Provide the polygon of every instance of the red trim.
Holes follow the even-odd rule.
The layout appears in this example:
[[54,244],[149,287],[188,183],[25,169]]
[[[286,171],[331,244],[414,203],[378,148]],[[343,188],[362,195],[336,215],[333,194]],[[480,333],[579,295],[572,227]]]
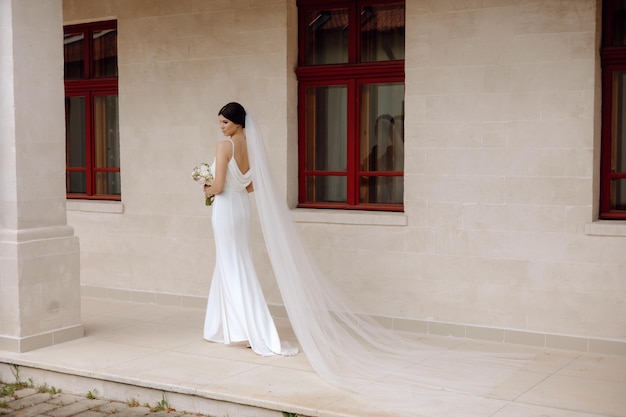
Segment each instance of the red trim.
[[333,209],[354,210],[377,211],[384,211],[403,212],[404,210],[403,205],[395,204],[364,204],[350,205],[346,204],[325,202],[321,203],[305,203],[307,202],[298,204],[299,209],[300,208]]
[[347,172],[347,192],[346,196],[347,202],[350,206],[356,205],[359,201],[358,195],[359,189],[357,181],[356,171],[359,165],[356,155],[358,155],[358,133],[360,129],[355,128],[358,124],[358,110],[360,107],[360,95],[357,91],[358,87],[356,83],[352,82],[348,84],[347,104],[348,106],[347,117],[347,162],[346,166]]
[[96,200],[119,201],[121,201],[121,195],[112,195],[98,194],[90,195],[71,193],[67,193],[66,196],[69,199],[73,199]]
[[296,75],[300,81],[306,81],[321,80],[331,78],[335,80],[343,80],[367,77],[373,78],[376,77],[383,77],[388,78],[392,74],[402,74],[402,82],[404,79],[404,61],[385,61],[383,62],[376,62],[360,64],[339,64],[299,67],[295,69]]

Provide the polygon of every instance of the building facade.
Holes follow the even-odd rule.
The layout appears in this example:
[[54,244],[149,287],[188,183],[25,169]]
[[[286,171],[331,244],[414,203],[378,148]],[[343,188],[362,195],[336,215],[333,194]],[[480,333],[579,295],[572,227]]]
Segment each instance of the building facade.
[[[205,304],[212,272],[214,251],[209,207],[205,206],[201,188],[190,179],[192,167],[211,159],[218,141],[217,110],[228,101],[239,101],[254,115],[263,133],[274,172],[310,252],[326,275],[368,312],[394,328],[531,345],[619,353],[626,353],[626,221],[600,219],[600,173],[602,111],[601,60],[602,2],[594,0],[462,1],[405,0],[403,210],[363,210],[299,207],[298,53],[298,5],[295,0],[168,1],[62,0],[63,26],[114,20],[117,25],[120,200],[68,198],[67,221],[80,241],[80,285],[83,295],[201,307]],[[276,314],[282,314],[280,294],[274,282],[261,231],[254,223],[254,251],[264,291]]]

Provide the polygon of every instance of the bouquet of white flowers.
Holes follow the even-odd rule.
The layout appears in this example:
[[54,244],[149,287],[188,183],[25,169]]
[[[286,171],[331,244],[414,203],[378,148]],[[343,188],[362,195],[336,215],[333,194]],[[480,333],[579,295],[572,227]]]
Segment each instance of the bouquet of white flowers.
[[[197,182],[203,185],[210,185],[214,182],[214,178],[207,163],[203,163],[193,169],[192,175],[192,179]],[[212,197],[207,197],[205,203],[207,206],[212,204],[214,196],[210,196]]]

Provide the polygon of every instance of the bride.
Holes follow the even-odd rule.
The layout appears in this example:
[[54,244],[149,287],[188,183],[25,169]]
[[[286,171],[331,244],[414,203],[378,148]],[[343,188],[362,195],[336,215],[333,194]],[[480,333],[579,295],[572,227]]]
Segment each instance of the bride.
[[205,185],[205,194],[207,198],[213,198],[212,223],[215,236],[216,254],[216,263],[208,300],[204,331],[204,338],[212,342],[226,343],[246,341],[258,355],[268,356],[276,354],[291,355],[296,354],[297,350],[280,341],[278,333],[271,316],[256,274],[249,245],[250,223],[250,203],[247,193],[253,191],[252,176],[244,131],[246,114],[244,109],[239,103],[229,103],[219,111],[218,116],[221,131],[228,139],[218,144],[214,161],[210,168],[215,181],[210,185]]
[[[321,273],[301,240],[288,208],[271,174],[261,135],[253,120],[239,103],[228,103],[218,113],[221,130],[229,139],[218,144],[215,160],[211,167],[215,180],[212,186],[204,188],[207,197],[215,196],[212,218],[216,245],[216,264],[208,302],[204,333],[205,339],[223,343],[247,340],[255,352],[262,355],[280,354],[287,355],[294,354],[297,350],[280,341],[257,279],[249,247],[250,204],[247,195],[254,185],[256,205],[266,245],[274,273],[291,325],[302,350],[317,373],[329,382],[409,415],[418,415],[424,399],[439,395],[445,402],[451,393],[485,394],[515,372],[526,361],[519,357],[446,350],[420,342],[415,335],[402,334],[383,327],[356,306]],[[449,366],[442,367],[441,362],[459,364],[454,372],[447,371]]]

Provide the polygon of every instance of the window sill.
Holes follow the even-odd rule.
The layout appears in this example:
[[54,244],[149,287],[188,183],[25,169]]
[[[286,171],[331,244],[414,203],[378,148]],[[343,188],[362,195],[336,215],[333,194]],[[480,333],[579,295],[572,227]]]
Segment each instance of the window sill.
[[86,200],[75,200],[66,200],[66,210],[69,211],[92,212],[97,213],[109,213],[120,214],[124,212],[124,204],[120,201],[108,201]]
[[314,209],[309,209],[297,208],[291,210],[294,221],[298,223],[314,223],[337,224],[362,225],[405,226],[408,224],[408,218],[404,213],[392,212],[370,212],[342,210]]
[[585,226],[585,232],[587,235],[604,236],[626,236],[626,221],[618,220],[598,220],[591,223],[587,223]]

